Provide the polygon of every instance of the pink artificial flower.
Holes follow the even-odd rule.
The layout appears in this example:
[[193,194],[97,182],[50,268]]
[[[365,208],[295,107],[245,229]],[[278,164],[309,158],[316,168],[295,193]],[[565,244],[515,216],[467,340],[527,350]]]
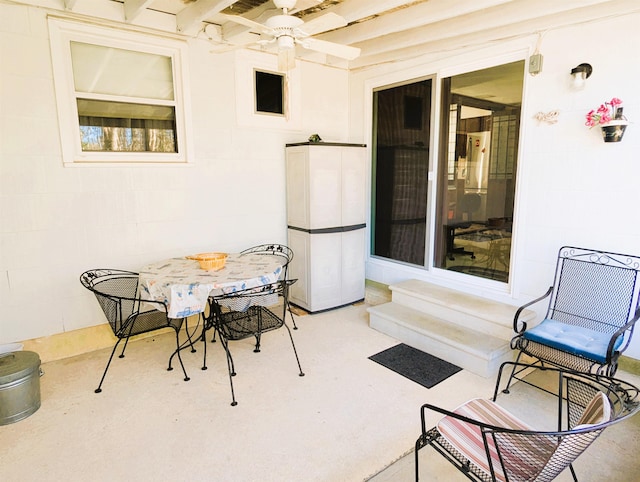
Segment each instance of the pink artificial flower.
[[591,110],[587,113],[585,125],[589,127],[593,127],[600,124],[606,124],[615,118],[618,107],[623,103],[619,98],[614,97],[610,101],[600,105],[597,110]]

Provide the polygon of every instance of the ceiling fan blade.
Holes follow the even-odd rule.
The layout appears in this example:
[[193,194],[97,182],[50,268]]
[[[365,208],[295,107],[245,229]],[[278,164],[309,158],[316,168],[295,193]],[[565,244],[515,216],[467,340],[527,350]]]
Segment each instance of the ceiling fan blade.
[[356,47],[353,47],[335,43],[312,38],[302,40],[301,45],[305,48],[330,55],[348,60],[352,60],[356,58],[360,55],[361,49]]
[[346,26],[348,22],[342,17],[332,12],[331,12],[304,23],[299,29],[303,36],[310,36],[338,28]]
[[238,15],[232,15],[220,14],[228,21],[233,22],[245,26],[262,33],[269,34],[273,34],[273,29],[262,24]]

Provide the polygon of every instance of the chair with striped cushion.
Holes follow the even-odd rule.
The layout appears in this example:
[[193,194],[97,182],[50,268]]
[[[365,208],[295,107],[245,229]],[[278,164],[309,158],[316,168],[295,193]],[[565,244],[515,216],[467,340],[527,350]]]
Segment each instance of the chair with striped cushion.
[[[575,482],[577,477],[571,463],[587,449],[606,427],[636,413],[640,406],[636,400],[638,390],[630,384],[608,377],[552,369],[558,374],[559,390],[565,402],[553,404],[558,407],[557,419],[558,427],[556,431],[540,431],[515,416],[496,402],[500,380],[499,375],[493,400],[473,399],[452,411],[426,404],[421,407],[422,434],[416,442],[415,451],[416,482],[419,478],[419,450],[427,445],[431,446],[471,480],[508,482],[521,481],[551,481],[568,467]],[[435,426],[427,431],[426,414],[430,410],[445,415]]]

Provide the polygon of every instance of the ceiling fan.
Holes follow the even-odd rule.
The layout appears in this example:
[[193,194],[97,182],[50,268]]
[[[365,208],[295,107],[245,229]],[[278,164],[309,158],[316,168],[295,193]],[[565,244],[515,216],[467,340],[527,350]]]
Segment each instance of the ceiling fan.
[[360,54],[360,49],[358,48],[313,38],[312,35],[346,26],[347,22],[344,18],[334,13],[327,13],[306,23],[300,18],[290,14],[291,10],[295,7],[296,0],[272,0],[277,9],[282,9],[282,13],[269,18],[262,24],[238,15],[224,15],[227,20],[246,26],[261,34],[261,39],[256,42],[265,48],[272,43],[277,47],[278,57],[278,69],[283,70],[289,70],[295,67],[295,46],[299,45],[304,48],[349,60],[357,58]]

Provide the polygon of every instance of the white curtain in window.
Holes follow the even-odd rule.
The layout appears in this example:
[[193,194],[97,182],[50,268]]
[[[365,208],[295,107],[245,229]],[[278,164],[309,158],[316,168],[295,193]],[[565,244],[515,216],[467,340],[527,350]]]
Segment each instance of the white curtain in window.
[[171,57],[147,53],[78,42],[71,42],[71,54],[75,87],[76,93],[83,93],[102,94],[153,99],[174,100],[174,90]]

